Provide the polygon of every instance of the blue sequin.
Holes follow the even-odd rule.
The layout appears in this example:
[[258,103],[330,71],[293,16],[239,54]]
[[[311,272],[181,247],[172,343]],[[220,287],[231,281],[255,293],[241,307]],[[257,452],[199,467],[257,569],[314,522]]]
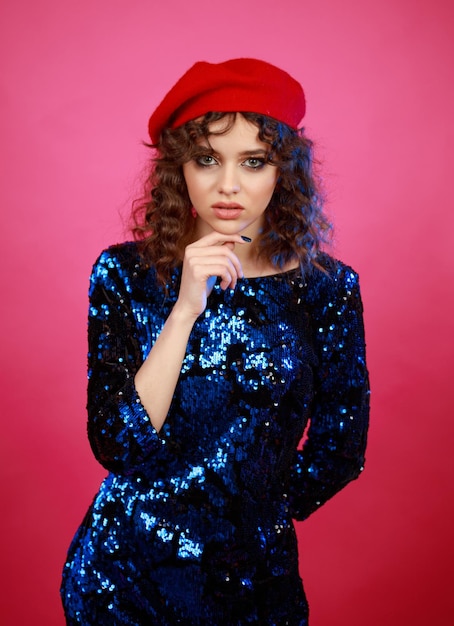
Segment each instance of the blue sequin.
[[[142,268],[135,244],[123,244],[104,251],[93,268],[90,287],[89,338],[88,434],[95,456],[109,471],[70,546],[61,589],[67,624],[101,625],[218,626],[307,626],[308,607],[298,571],[298,552],[292,518],[303,520],[363,470],[368,420],[368,387],[361,302],[357,275],[351,269],[323,254],[320,259],[327,271],[314,270],[304,281],[298,270],[256,279],[240,279],[236,289],[224,292],[216,283],[205,310],[193,328],[169,414],[159,435],[151,425],[134,387],[134,375],[156,339],[176,299],[179,271],[166,299],[156,284],[153,269]],[[308,425],[302,450],[298,445]]]

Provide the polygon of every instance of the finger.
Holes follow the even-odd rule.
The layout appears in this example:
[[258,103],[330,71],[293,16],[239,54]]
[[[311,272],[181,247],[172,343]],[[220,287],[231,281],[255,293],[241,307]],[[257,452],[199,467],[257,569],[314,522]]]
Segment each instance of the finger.
[[243,277],[243,272],[241,263],[236,254],[227,246],[210,246],[201,248],[187,248],[186,251],[185,259],[193,268],[198,262],[203,264],[228,262],[233,266],[238,277]]
[[[243,276],[238,271],[238,267],[226,256],[209,256],[193,257],[188,260],[188,264],[191,269],[191,273],[196,281],[205,282],[212,276],[221,277],[221,285],[224,290],[228,287],[235,288],[239,276]],[[241,270],[241,265],[239,269]]]
[[237,244],[235,243],[244,244],[246,241],[238,234],[231,234],[229,235],[216,232],[218,231],[214,231],[209,234],[192,243],[189,247],[199,247],[221,245],[228,243]]

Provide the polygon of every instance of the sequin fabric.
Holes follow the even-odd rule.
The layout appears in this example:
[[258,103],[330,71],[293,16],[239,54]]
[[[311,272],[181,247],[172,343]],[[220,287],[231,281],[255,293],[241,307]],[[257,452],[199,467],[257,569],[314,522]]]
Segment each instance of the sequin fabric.
[[324,255],[319,259],[327,271],[314,270],[304,281],[298,269],[262,278],[241,279],[235,290],[224,292],[216,283],[205,311],[194,325],[169,414],[162,431],[155,432],[135,390],[133,377],[155,341],[177,297],[179,271],[167,296],[157,287],[153,269],[142,268],[135,243],[125,243],[105,250],[94,266],[90,286],[89,335],[88,433],[96,459],[109,471],[72,542],[64,569],[61,593],[68,624],[100,625],[219,626],[307,626],[308,606],[298,570],[298,551],[292,518],[302,521],[360,473],[363,467],[368,419],[368,387],[361,303],[357,274],[350,268]]

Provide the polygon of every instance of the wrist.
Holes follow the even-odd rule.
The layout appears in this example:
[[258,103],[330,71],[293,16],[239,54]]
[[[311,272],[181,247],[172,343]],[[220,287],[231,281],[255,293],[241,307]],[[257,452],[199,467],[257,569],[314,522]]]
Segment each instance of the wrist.
[[180,327],[186,327],[190,330],[199,316],[200,315],[189,310],[177,301],[174,306],[169,316],[168,321],[174,323]]

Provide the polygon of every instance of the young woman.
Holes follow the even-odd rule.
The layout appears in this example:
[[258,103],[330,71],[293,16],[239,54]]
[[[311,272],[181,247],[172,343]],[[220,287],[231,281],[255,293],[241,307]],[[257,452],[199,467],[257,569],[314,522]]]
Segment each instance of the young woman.
[[320,250],[330,225],[324,215],[312,172],[312,145],[299,127],[306,108],[302,87],[283,70],[257,59],[237,59],[218,64],[196,63],[169,92],[148,121],[154,155],[147,193],[135,208],[135,241],[114,246],[103,252],[94,266],[90,285],[89,340],[88,433],[95,456],[109,471],[72,543],[63,574],[62,597],[68,624],[103,625],[306,626],[308,609],[298,569],[298,554],[293,519],[302,521],[362,471],[368,420],[368,385],[361,303],[357,273]]

